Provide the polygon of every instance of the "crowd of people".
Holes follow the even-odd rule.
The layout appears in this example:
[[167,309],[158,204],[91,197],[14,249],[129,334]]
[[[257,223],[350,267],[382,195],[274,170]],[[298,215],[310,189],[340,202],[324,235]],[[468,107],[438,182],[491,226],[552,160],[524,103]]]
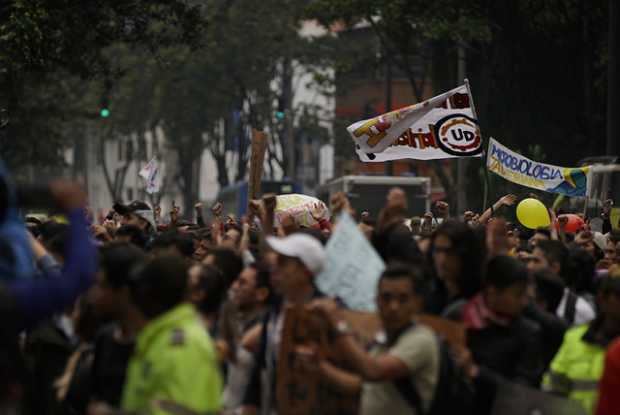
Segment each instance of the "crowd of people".
[[[381,212],[355,212],[342,192],[330,200],[331,220],[318,219],[313,227],[302,227],[291,217],[274,218],[275,200],[273,194],[251,202],[247,219],[225,214],[226,207],[216,203],[206,221],[201,203],[196,205],[192,220],[182,219],[177,207],[165,219],[159,210],[142,201],[114,205],[106,217],[94,221],[87,208],[85,195],[76,184],[57,182],[50,186],[57,205],[47,218],[22,217],[10,182],[5,174],[0,181],[0,323],[1,414],[278,414],[276,387],[284,321],[291,306],[299,306],[326,322],[332,344],[347,363],[332,361],[311,344],[296,347],[296,367],[338,394],[355,400],[357,414],[490,414],[505,382],[570,399],[587,414],[620,414],[620,232],[612,229],[608,207],[601,212],[603,232],[595,232],[586,224],[575,232],[567,232],[565,216],[551,212],[551,227],[531,230],[501,218],[518,198],[508,194],[480,215],[470,211],[450,217],[450,205],[439,201],[424,217],[406,218],[406,197],[401,189],[392,189]],[[313,281],[327,267],[326,245],[343,212],[351,215],[386,265],[377,285],[376,308],[382,331],[371,345],[360,341],[347,319],[344,303],[321,292]],[[415,319],[424,313],[459,323],[466,333],[465,345],[455,346]]]

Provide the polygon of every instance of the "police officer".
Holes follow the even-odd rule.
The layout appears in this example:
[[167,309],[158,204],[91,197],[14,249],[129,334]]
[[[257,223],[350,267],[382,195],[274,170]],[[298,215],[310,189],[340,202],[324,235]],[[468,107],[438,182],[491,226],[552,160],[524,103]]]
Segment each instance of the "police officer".
[[605,350],[612,341],[620,336],[620,273],[611,275],[602,283],[598,298],[601,315],[589,324],[575,327],[566,333],[563,344],[551,364],[549,374],[545,377],[544,386],[552,391],[566,396],[580,403],[589,414],[593,414],[598,397],[598,385],[603,373]]
[[188,262],[177,256],[163,256],[151,260],[134,271],[130,283],[132,299],[144,318],[144,323],[137,336],[135,349],[128,366],[121,406],[122,412],[101,406],[90,409],[89,414],[147,413],[151,415],[176,414],[205,414],[219,411],[222,392],[222,383],[213,342],[202,325],[198,314],[193,305],[186,302],[187,294]]

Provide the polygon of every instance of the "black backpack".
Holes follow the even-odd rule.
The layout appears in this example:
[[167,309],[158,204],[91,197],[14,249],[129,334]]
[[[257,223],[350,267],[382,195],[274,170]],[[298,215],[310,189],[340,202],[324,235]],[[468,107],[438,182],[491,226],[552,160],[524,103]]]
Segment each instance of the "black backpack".
[[442,339],[437,336],[437,340],[439,347],[439,368],[438,379],[433,400],[428,411],[423,410],[420,396],[412,382],[410,377],[402,378],[394,381],[395,386],[401,395],[412,407],[416,409],[417,415],[441,415],[457,413],[460,415],[467,415],[473,413],[475,390],[471,379],[457,367],[451,355],[448,344]]

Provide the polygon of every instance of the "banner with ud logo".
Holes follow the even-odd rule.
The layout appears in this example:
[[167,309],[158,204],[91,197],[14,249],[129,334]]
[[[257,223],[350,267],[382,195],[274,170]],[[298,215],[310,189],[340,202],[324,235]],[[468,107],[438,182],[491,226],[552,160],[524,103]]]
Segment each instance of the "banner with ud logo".
[[417,159],[422,160],[480,156],[482,149],[482,140],[477,120],[474,115],[474,110],[468,83],[447,92],[420,103],[403,108],[369,119],[356,122],[347,128],[356,145],[356,151],[362,162],[380,162],[399,159]]
[[560,167],[533,161],[507,148],[492,138],[489,142],[487,161],[487,168],[507,180],[527,187],[568,196],[587,196],[589,176],[590,167],[572,168]]

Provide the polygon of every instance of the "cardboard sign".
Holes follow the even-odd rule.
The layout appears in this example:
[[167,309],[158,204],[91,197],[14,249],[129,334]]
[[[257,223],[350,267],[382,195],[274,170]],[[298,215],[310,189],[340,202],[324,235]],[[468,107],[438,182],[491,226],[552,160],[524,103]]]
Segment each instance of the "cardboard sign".
[[276,392],[279,415],[315,415],[357,414],[358,397],[344,396],[319,378],[317,373],[303,371],[298,367],[295,350],[296,346],[316,346],[318,354],[339,367],[346,367],[343,357],[338,355],[337,349],[331,345],[328,336],[328,325],[322,318],[307,311],[303,307],[297,306],[287,309],[282,332],[282,337],[278,359]]
[[261,183],[264,166],[264,161],[267,144],[267,135],[263,132],[253,129],[252,134],[251,152],[250,163],[249,184],[248,200],[257,199],[260,195]]

